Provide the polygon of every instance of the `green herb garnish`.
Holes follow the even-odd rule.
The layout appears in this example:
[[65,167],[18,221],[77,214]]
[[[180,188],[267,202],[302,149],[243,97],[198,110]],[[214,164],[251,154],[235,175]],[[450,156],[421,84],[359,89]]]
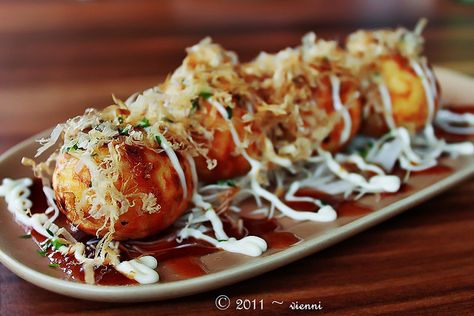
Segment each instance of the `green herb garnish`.
[[367,158],[367,156],[371,149],[374,145],[374,143],[373,142],[369,142],[366,146],[359,150],[359,155],[363,158]]
[[222,186],[226,186],[235,187],[236,185],[235,181],[231,179],[227,179],[229,180],[221,180],[217,181],[217,184]]
[[32,237],[31,234],[27,234],[19,236],[19,238],[26,239],[28,239]]
[[161,147],[162,144],[162,140],[160,135],[156,135],[155,138],[157,142]]
[[202,91],[199,93],[199,97],[200,97],[206,100],[210,98],[212,95],[212,93],[210,92]]
[[68,152],[72,151],[76,151],[83,148],[78,147],[78,146],[77,142],[76,144],[72,145],[74,146],[66,147],[65,151]]
[[54,234],[51,230],[47,229],[46,228],[46,232],[51,236],[54,236]]
[[129,136],[129,128],[127,127],[125,128],[118,128],[119,135],[125,136]]
[[124,120],[125,119],[121,116],[119,116],[118,119],[119,123],[122,124],[123,124]]
[[51,268],[55,268],[59,267],[59,264],[53,263],[55,264],[49,264],[47,265]]
[[139,121],[139,122],[135,127],[145,128],[151,126],[151,125],[148,119],[147,118],[143,118],[143,119]]
[[57,239],[53,240],[51,242],[52,247],[56,250],[58,250],[63,246],[65,245]]
[[191,110],[194,111],[198,110],[200,107],[200,105],[199,98],[196,98],[191,101],[192,105],[192,106]]
[[43,257],[46,257],[47,256],[47,252],[44,250],[37,250],[37,253]]
[[233,115],[232,109],[231,107],[227,107],[225,108],[227,113],[228,119],[231,119]]

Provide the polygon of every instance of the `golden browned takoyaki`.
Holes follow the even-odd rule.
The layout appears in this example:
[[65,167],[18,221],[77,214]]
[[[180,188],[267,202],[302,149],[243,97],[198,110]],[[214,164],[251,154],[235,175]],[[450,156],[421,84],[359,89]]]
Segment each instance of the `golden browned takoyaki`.
[[[347,108],[348,118],[347,120],[343,113],[337,121],[331,131],[322,142],[322,148],[330,151],[334,153],[346,146],[359,130],[361,122],[362,107],[361,100],[357,86],[353,81],[341,81],[340,88],[339,97],[342,105]],[[324,76],[320,81],[320,83],[314,92],[314,97],[317,102],[317,106],[323,109],[329,114],[337,112],[341,113],[341,111],[335,107],[333,92],[334,87],[332,87],[328,76]],[[346,136],[342,135],[346,132]]]
[[[90,158],[83,158],[80,148],[59,155],[53,177],[53,186],[58,204],[61,210],[72,224],[77,226],[83,231],[94,235],[103,236],[109,232],[113,232],[113,238],[117,240],[136,239],[152,235],[168,227],[187,209],[193,190],[192,177],[189,164],[185,159],[178,155],[179,163],[184,173],[187,188],[185,193],[180,182],[180,177],[167,154],[148,147],[126,144],[122,139],[118,139],[110,146],[103,146],[96,149]],[[112,148],[113,154],[108,150]]]
[[[286,111],[288,117],[295,121],[296,128],[292,131],[288,129],[281,133],[290,140],[303,136],[310,139],[314,148],[321,147],[332,152],[336,152],[348,144],[359,128],[361,119],[361,103],[358,82],[348,68],[346,64],[344,51],[334,42],[320,40],[316,41],[315,36],[311,33],[303,37],[303,45],[295,49],[287,49],[273,55],[263,53],[258,58],[242,67],[242,72],[247,81],[260,95],[268,104],[277,105]],[[292,126],[286,122],[286,126]]]
[[[168,79],[161,87],[165,93],[188,96],[194,108],[192,119],[201,126],[201,131],[193,132],[193,138],[198,144],[207,149],[207,153],[195,157],[199,179],[205,182],[214,182],[225,179],[229,179],[245,175],[250,169],[250,165],[241,154],[241,149],[236,148],[229,124],[233,125],[241,141],[248,140],[248,131],[242,121],[242,117],[247,111],[248,105],[253,106],[251,93],[236,70],[238,63],[236,55],[211,42],[210,39],[206,39],[187,50],[187,55],[182,64]],[[225,113],[230,122],[223,116],[222,109],[225,109]]]
[[433,120],[439,107],[439,87],[433,74],[425,59],[421,54],[422,45],[423,41],[419,34],[405,29],[395,29],[397,30],[367,31],[359,31],[349,36],[347,40],[347,47],[348,53],[356,57],[359,63],[360,79],[363,83],[366,102],[362,129],[365,134],[376,136],[381,135],[396,127],[405,127],[410,133],[415,133],[423,129],[425,125]]
[[[230,179],[244,175],[250,170],[250,165],[246,159],[241,154],[236,146],[228,124],[216,108],[210,105],[206,102],[204,106],[205,116],[202,120],[202,124],[209,130],[213,132],[212,139],[203,142],[209,150],[208,155],[209,159],[216,160],[216,166],[212,169],[207,168],[207,159],[202,156],[195,157],[197,171],[200,179],[209,183],[224,179]],[[241,118],[244,113],[243,108],[237,107],[232,110],[232,119],[233,125],[240,138],[243,138],[245,132]]]

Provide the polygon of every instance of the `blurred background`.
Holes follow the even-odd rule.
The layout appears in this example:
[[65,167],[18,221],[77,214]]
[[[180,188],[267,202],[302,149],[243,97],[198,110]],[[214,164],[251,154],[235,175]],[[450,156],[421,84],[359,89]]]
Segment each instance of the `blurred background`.
[[345,35],[360,28],[390,27],[401,26],[413,28],[420,17],[429,18],[429,24],[425,32],[426,52],[432,63],[474,75],[474,1],[434,0],[359,0],[349,1],[335,0],[327,1],[211,0],[192,1],[110,0],[95,1],[25,0],[0,0],[0,153],[20,141],[73,115],[80,114],[86,107],[103,107],[110,104],[112,93],[122,98],[156,84],[180,64],[186,48],[206,36],[210,36],[225,47],[237,52],[243,61],[251,59],[261,50],[274,52],[285,47],[298,45],[302,35],[309,31],[315,31],[318,36],[330,39],[343,39]]

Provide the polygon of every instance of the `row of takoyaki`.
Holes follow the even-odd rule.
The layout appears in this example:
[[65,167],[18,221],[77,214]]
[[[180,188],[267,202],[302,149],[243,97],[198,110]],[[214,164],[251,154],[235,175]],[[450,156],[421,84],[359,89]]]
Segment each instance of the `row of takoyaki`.
[[[192,155],[199,180],[209,182],[243,176],[251,169],[248,160],[242,155],[244,151],[270,168],[284,161],[294,162],[310,157],[319,147],[334,153],[342,149],[357,132],[380,135],[397,126],[402,126],[414,133],[430,123],[439,104],[438,86],[421,52],[422,42],[419,32],[398,29],[378,31],[359,31],[349,36],[344,49],[335,42],[316,39],[313,33],[305,36],[301,46],[272,54],[263,53],[250,63],[240,64],[235,54],[227,51],[207,39],[189,49],[183,64],[160,86],[112,106],[101,112],[90,112],[63,125],[64,144],[59,152],[53,178],[53,185],[60,208],[71,222],[83,231],[100,236],[110,234],[117,240],[141,238],[157,233],[172,224],[190,205],[194,191]],[[241,146],[235,145],[237,136]]]

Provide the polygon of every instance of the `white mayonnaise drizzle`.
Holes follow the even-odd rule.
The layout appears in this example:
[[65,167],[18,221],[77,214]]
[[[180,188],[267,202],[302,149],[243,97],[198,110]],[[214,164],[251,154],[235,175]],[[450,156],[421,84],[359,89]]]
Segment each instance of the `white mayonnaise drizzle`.
[[[413,171],[423,170],[432,167],[436,165],[436,158],[431,155],[426,155],[422,157],[413,150],[409,133],[404,127],[400,127],[392,130],[388,135],[383,137],[378,141],[374,145],[367,155],[367,160],[371,162],[383,162],[388,156],[391,162],[394,155],[400,163],[401,167],[406,170]],[[396,138],[393,141],[387,142],[388,137]],[[438,151],[432,151],[433,154],[438,155]],[[384,155],[390,152],[389,156]],[[388,164],[393,167],[393,164],[389,163]],[[382,153],[381,149],[386,150]],[[392,169],[386,169],[390,171]]]
[[[29,197],[31,193],[29,188],[34,182],[29,178],[24,178],[17,180],[5,178],[0,186],[0,196],[5,197],[8,209],[20,223],[31,228],[51,241],[57,240],[61,234],[72,244],[59,247],[58,251],[64,255],[69,254],[73,254],[78,263],[83,265],[85,280],[86,284],[95,284],[94,273],[94,266],[98,266],[105,263],[104,258],[89,258],[85,256],[85,245],[76,241],[66,229],[58,227],[54,222],[57,218],[59,214],[59,210],[54,200],[54,191],[48,187],[43,187],[43,191],[50,206],[44,213],[38,213],[31,215],[30,210],[33,204]],[[109,252],[108,261],[120,272],[140,283],[153,283],[157,282],[159,278],[157,273],[149,262],[156,261],[153,257],[142,257],[136,262],[124,262],[123,266],[118,260],[118,254]],[[54,212],[51,218],[46,214]],[[116,251],[118,247],[113,247]],[[146,264],[146,268],[141,266]],[[141,262],[142,259],[147,262]]]
[[14,180],[8,178],[4,179],[0,188],[0,196],[4,197],[7,203],[7,208],[15,217],[20,223],[27,226],[31,226],[31,218],[29,212],[32,206],[32,202],[28,198],[31,193],[29,189],[33,182],[30,178],[23,178],[18,180]]
[[116,270],[125,275],[129,278],[135,280],[141,284],[150,284],[155,283],[159,281],[159,275],[155,270],[157,267],[157,261],[154,257],[150,256],[143,256],[129,261],[124,261],[116,266]]
[[[210,203],[206,202],[201,195],[197,192],[198,180],[195,164],[193,158],[189,155],[185,156],[191,167],[191,171],[194,184],[193,203],[199,208],[205,211],[203,219],[201,215],[195,218],[193,213],[189,215],[187,225],[178,233],[179,239],[184,239],[192,237],[206,241],[216,247],[224,250],[230,252],[243,254],[249,256],[259,256],[267,250],[267,244],[262,238],[255,236],[247,236],[239,240],[229,237],[224,231],[222,222]],[[201,223],[209,220],[211,224],[216,238],[213,238],[203,233],[206,229]],[[190,227],[194,224],[199,224],[196,228]]]
[[437,100],[436,99],[438,96],[438,91],[436,81],[436,79],[433,72],[428,66],[426,60],[424,60],[421,64],[422,67],[427,77],[430,84],[431,89],[433,96],[433,100]]
[[180,237],[185,238],[192,237],[203,240],[211,244],[216,247],[224,250],[230,252],[243,254],[249,256],[256,257],[260,255],[267,250],[267,246],[266,242],[262,238],[255,236],[247,236],[239,240],[233,238],[229,238],[225,240],[217,240],[205,234],[197,229],[189,228],[185,228],[180,232]]
[[389,129],[392,130],[396,128],[395,122],[393,117],[392,108],[392,104],[390,95],[388,89],[384,83],[379,83],[378,85],[378,89],[381,97],[384,110],[384,115],[385,121]]
[[176,154],[166,139],[162,134],[158,133],[157,137],[159,137],[161,141],[161,146],[168,156],[173,166],[179,177],[183,192],[184,199],[186,199],[188,195],[188,193],[185,175],[178,158]]
[[435,123],[444,130],[451,133],[465,135],[470,135],[474,134],[474,114],[470,113],[464,113],[460,114],[444,109],[440,109],[437,114]]
[[346,143],[349,139],[351,132],[352,126],[352,122],[350,114],[345,105],[342,104],[340,96],[340,80],[334,75],[330,75],[330,79],[332,87],[332,94],[333,104],[335,111],[340,112],[342,116],[344,123],[344,128],[340,136],[340,144]]
[[371,171],[376,173],[377,175],[371,177],[367,180],[362,176],[356,173],[349,172],[344,168],[334,159],[330,153],[320,149],[319,154],[324,158],[329,169],[340,178],[361,188],[365,192],[377,193],[380,192],[397,192],[400,187],[400,179],[396,176],[384,174],[383,170],[373,165],[368,164],[362,159],[359,156],[353,155],[345,157],[344,161],[349,161],[354,163],[363,171]]
[[423,88],[424,88],[425,96],[428,107],[428,114],[426,122],[426,125],[431,125],[432,121],[433,121],[435,108],[434,102],[435,98],[435,91],[433,91],[432,86],[428,80],[428,76],[427,76],[422,68],[419,64],[419,63],[412,59],[411,58],[410,63],[410,64],[412,68],[421,80]]

